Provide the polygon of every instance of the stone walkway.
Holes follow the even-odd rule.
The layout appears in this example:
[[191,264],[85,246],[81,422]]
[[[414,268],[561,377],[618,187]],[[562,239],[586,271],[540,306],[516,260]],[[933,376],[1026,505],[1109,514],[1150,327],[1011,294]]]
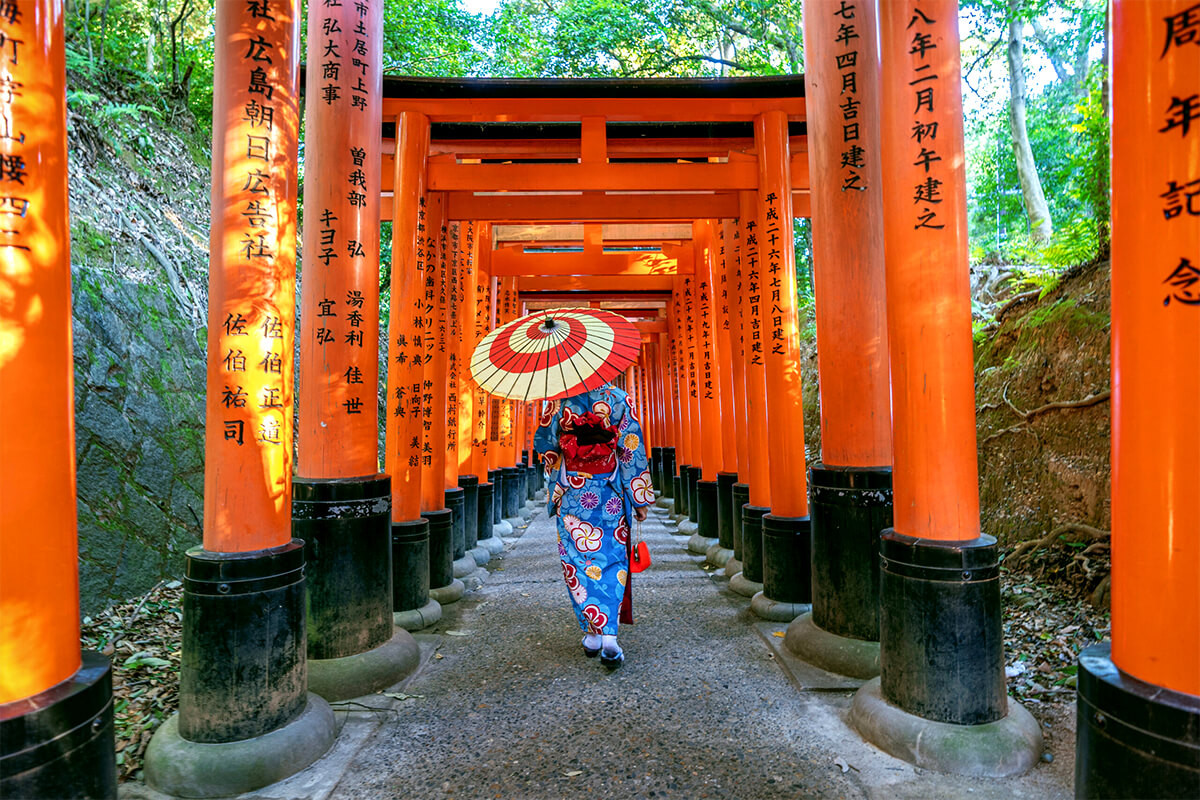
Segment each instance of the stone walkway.
[[[584,655],[557,559],[554,524],[540,506],[530,527],[490,567],[484,586],[450,607],[438,627],[418,635],[426,658],[420,671],[392,693],[359,699],[361,706],[339,704],[346,722],[333,751],[311,768],[253,797],[370,800],[379,798],[560,799],[577,794],[593,798],[733,798],[755,800],[774,798],[1027,798],[1071,798],[1071,759],[1063,756],[1020,779],[1001,782],[956,778],[918,770],[865,744],[844,722],[853,691],[784,667],[780,639],[748,612],[748,601],[727,590],[725,577],[707,573],[686,550],[686,541],[654,514],[642,527],[655,563],[634,580],[636,625],[621,628],[627,663],[612,674]],[[151,797],[145,789],[123,796]]]

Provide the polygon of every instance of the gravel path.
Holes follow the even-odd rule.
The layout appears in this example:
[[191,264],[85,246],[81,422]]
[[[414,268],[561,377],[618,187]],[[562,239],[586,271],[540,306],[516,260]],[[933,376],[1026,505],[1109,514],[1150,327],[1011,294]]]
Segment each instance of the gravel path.
[[484,587],[450,608],[439,626],[418,636],[428,656],[425,665],[401,690],[406,695],[360,748],[328,797],[350,800],[369,798],[563,798],[578,794],[594,798],[888,798],[1070,798],[1070,759],[1042,765],[1020,780],[1000,782],[954,778],[918,770],[865,744],[844,722],[852,691],[799,691],[783,673],[742,598],[728,591],[724,577],[710,576],[658,516],[642,526],[655,564],[634,579],[636,625],[621,627],[627,663],[612,674],[584,655],[557,559],[554,524],[540,508],[528,530],[493,564]]

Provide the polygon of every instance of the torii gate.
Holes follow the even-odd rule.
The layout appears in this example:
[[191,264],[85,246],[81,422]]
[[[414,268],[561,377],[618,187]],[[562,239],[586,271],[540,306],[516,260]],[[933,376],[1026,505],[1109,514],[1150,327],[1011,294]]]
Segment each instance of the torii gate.
[[[850,721],[880,748],[930,768],[997,776],[1020,773],[1041,752],[1038,726],[1005,695],[995,541],[979,532],[971,373],[957,5],[953,0],[899,0],[878,5],[865,0],[808,0],[806,78],[621,82],[386,80],[380,77],[382,2],[362,0],[310,14],[298,459],[291,458],[297,114],[295,4],[218,4],[204,545],[188,552],[180,713],[157,732],[147,757],[147,781],[165,791],[207,797],[252,790],[305,767],[331,746],[335,728],[325,699],[392,682],[412,667],[414,630],[460,594],[503,512],[514,520],[530,473],[518,451],[528,416],[476,396],[461,366],[474,338],[525,308],[574,298],[644,311],[645,355],[625,379],[648,415],[677,506],[696,524],[695,544],[713,563],[737,563],[757,614],[790,620],[788,647],[826,668],[879,673],[856,696]],[[1200,392],[1194,215],[1144,210],[1196,165],[1195,78],[1200,72],[1190,0],[1118,0],[1114,9],[1114,644],[1081,657],[1078,790],[1082,796],[1185,793],[1195,787],[1200,641],[1194,400]],[[28,198],[7,197],[1,329],[0,713],[3,793],[114,796],[107,660],[79,652],[72,591],[75,574],[71,389],[61,6],[38,0],[36,12],[4,20],[5,36],[32,46],[4,110],[31,134],[3,141],[4,155],[29,165]],[[823,456],[806,476],[790,220],[813,215]],[[378,221],[393,220],[384,470],[376,450]],[[1150,585],[1165,592],[1171,615],[1138,597]],[[1157,369],[1148,351],[1171,354],[1173,369]],[[12,535],[44,518],[46,536]],[[556,225],[583,225],[578,232],[533,235]]]

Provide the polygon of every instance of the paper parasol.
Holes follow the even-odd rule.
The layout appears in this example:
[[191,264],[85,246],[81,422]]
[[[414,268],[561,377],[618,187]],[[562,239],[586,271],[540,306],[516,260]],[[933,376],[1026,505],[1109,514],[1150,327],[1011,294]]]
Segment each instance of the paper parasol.
[[624,372],[639,356],[641,340],[639,330],[623,316],[606,310],[583,308],[567,308],[542,311],[509,322],[488,333],[475,348],[470,367],[472,376],[481,389],[499,397],[524,401],[564,398],[600,387]]

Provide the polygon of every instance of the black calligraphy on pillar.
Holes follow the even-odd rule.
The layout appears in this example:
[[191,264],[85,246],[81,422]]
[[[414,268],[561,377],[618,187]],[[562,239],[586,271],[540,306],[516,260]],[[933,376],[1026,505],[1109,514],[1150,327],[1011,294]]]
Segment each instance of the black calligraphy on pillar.
[[917,209],[913,229],[940,230],[946,226],[939,216],[945,182],[944,161],[937,151],[938,122],[929,116],[936,113],[936,104],[943,101],[940,95],[940,79],[928,61],[930,51],[938,48],[930,27],[937,23],[917,6],[907,25],[912,69],[909,85],[912,91],[912,126],[910,135],[915,155],[912,165],[922,168],[920,181],[912,187],[912,200]]
[[[272,11],[273,0],[247,0],[243,20],[248,35],[225,56],[244,89],[245,101],[228,122],[240,138],[227,152],[226,174],[231,175],[229,202],[237,211],[237,222],[227,226],[226,237],[236,245],[231,254],[239,267],[263,269],[275,263],[279,228],[279,210],[275,187],[278,176],[278,140],[274,124],[276,111],[286,99],[274,71],[283,67],[281,54],[287,51]],[[250,439],[262,445],[282,446],[282,418],[286,393],[283,381],[284,340],[293,323],[270,308],[245,308],[228,312],[224,324],[221,369],[225,374],[224,390],[217,400],[222,410],[223,441],[241,447]],[[19,85],[0,78],[0,106],[19,96]],[[13,131],[7,120],[0,120],[0,141],[23,141],[23,132]],[[7,218],[16,208],[13,197],[0,197],[0,212]],[[0,177],[6,183],[12,180],[14,164],[5,162]],[[230,416],[236,409],[247,416]],[[8,17],[0,13],[0,27]],[[7,36],[7,31],[0,31],[0,40]]]
[[782,199],[774,192],[769,192],[764,198],[763,238],[762,247],[765,251],[766,276],[764,280],[768,289],[770,320],[770,354],[776,356],[786,356],[786,329],[782,295],[784,290],[784,264],[783,260],[784,248],[792,248],[791,227],[791,220],[788,220],[788,231],[784,231],[781,218]]
[[712,375],[713,375],[713,329],[714,313],[713,294],[709,282],[702,280],[699,284],[700,304],[702,320],[700,325],[702,356],[700,364],[702,371],[699,382],[699,388],[703,399],[710,400],[714,398]]
[[[1162,213],[1165,220],[1172,224],[1196,225],[1194,217],[1200,216],[1200,177],[1194,174],[1170,178],[1159,198],[1163,202]],[[1193,136],[1200,138],[1200,92],[1178,96],[1172,93],[1165,109],[1158,135],[1168,137],[1167,146],[1178,147],[1173,137],[1178,136],[1190,143]],[[1182,306],[1200,307],[1200,259],[1194,254],[1180,254],[1162,282],[1169,289],[1163,301],[1164,308],[1174,301]],[[1175,72],[1170,63],[1175,60],[1178,49],[1188,45],[1200,47],[1200,2],[1164,19],[1164,46],[1159,60],[1168,60],[1168,70]],[[1190,80],[1200,85],[1200,76],[1181,70],[1179,74],[1191,74]]]
[[835,39],[834,59],[841,86],[838,108],[841,113],[840,138],[840,168],[842,177],[841,191],[863,191],[867,189],[865,174],[868,155],[863,147],[862,125],[864,121],[859,116],[861,102],[857,83],[861,38],[855,27],[859,0],[841,0],[840,5],[832,14],[838,19],[838,33]]
[[744,267],[746,274],[746,292],[745,298],[747,305],[743,312],[749,316],[751,330],[749,348],[749,365],[760,366],[764,364],[763,356],[762,301],[762,283],[758,245],[757,220],[751,219],[745,222],[746,235],[743,246],[745,250]]

